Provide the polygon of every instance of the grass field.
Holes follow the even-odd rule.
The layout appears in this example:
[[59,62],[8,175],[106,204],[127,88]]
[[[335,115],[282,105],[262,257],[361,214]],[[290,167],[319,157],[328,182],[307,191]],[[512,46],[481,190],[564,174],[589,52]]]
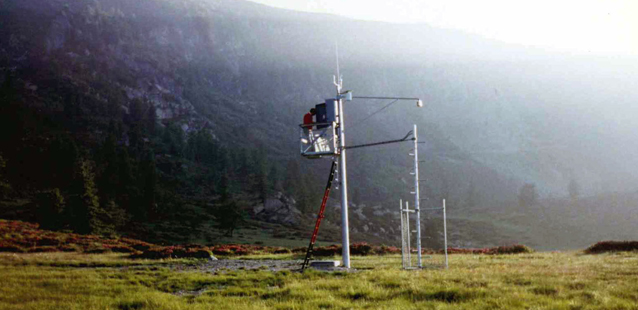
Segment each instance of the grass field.
[[[396,255],[353,257],[352,265],[360,270],[356,272],[324,272],[311,270],[302,274],[292,271],[271,272],[263,270],[226,270],[213,273],[195,268],[208,262],[204,260],[130,260],[119,254],[39,253],[29,254],[0,254],[0,309],[297,309],[564,309],[638,309],[638,253],[587,255],[578,252],[505,255],[454,255],[450,257],[450,270],[404,271],[400,269],[400,257]],[[242,259],[294,259],[289,255],[261,255]]]

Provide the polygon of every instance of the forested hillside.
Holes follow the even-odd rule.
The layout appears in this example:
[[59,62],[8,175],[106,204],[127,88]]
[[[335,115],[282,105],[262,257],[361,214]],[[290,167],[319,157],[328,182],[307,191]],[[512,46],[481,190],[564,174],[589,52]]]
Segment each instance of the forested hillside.
[[[298,154],[298,123],[310,107],[334,95],[332,76],[335,67],[334,42],[338,41],[345,86],[356,94],[423,97],[427,108],[420,110],[398,103],[371,118],[367,118],[388,103],[380,101],[352,102],[346,106],[349,145],[403,137],[417,123],[422,144],[423,193],[426,206],[437,206],[446,197],[452,209],[452,242],[460,245],[485,246],[528,238],[538,245],[539,239],[522,222],[513,230],[493,221],[491,214],[515,214],[522,207],[525,214],[541,218],[534,208],[547,203],[565,206],[570,184],[576,184],[581,197],[633,191],[638,184],[635,177],[636,137],[626,134],[638,127],[627,116],[638,93],[636,62],[628,59],[575,58],[501,43],[455,31],[432,28],[426,25],[400,25],[350,20],[327,15],[292,12],[241,1],[100,0],[84,1],[4,0],[0,5],[0,135],[1,217],[37,221],[45,228],[104,234],[126,234],[156,242],[215,242],[238,226],[270,221],[298,231],[307,231],[327,177],[328,161],[302,159]],[[390,243],[398,237],[394,215],[398,198],[409,198],[409,144],[352,151],[348,159],[355,239]],[[325,240],[338,240],[338,198],[331,200]],[[438,214],[432,215],[426,229],[434,236],[440,232]],[[521,203],[530,187],[539,198]]]

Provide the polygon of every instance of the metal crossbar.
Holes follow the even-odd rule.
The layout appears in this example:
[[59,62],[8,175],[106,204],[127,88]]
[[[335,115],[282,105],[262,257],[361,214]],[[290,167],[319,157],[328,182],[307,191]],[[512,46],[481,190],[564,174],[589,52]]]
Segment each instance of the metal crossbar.
[[401,139],[392,140],[379,142],[373,143],[363,144],[350,146],[346,146],[345,149],[352,149],[365,147],[372,146],[402,142],[412,141],[416,138],[408,139],[413,133],[411,131],[406,134],[406,136]]

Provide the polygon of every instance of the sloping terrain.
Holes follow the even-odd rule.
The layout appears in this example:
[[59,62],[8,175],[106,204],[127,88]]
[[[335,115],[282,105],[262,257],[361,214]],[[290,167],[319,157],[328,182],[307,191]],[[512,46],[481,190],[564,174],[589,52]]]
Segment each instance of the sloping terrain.
[[[15,100],[18,112],[11,106],[2,111],[10,119],[21,119],[20,132],[3,130],[1,155],[7,163],[5,170],[16,192],[5,206],[27,210],[41,193],[55,189],[62,170],[72,166],[41,150],[63,135],[68,136],[95,159],[97,180],[106,174],[97,155],[114,132],[120,158],[124,147],[131,154],[137,123],[162,129],[161,138],[149,134],[141,140],[154,151],[159,189],[144,188],[143,181],[154,177],[145,152],[130,157],[139,173],[136,198],[158,222],[180,218],[169,225],[151,225],[136,234],[162,233],[158,240],[185,234],[190,241],[205,238],[207,228],[214,223],[212,208],[220,203],[225,170],[244,210],[256,209],[260,180],[266,174],[273,188],[269,193],[285,192],[296,199],[295,207],[307,218],[297,229],[309,228],[326,177],[328,162],[301,160],[298,156],[297,125],[308,108],[333,95],[334,41],[338,41],[345,86],[357,95],[421,96],[427,104],[421,111],[400,102],[366,121],[361,121],[388,103],[377,101],[347,103],[348,144],[400,138],[417,123],[421,144],[424,205],[435,208],[446,197],[452,211],[450,232],[456,245],[480,246],[530,240],[530,231],[546,229],[545,221],[532,225],[517,218],[518,196],[525,183],[533,183],[541,198],[566,197],[570,181],[578,182],[583,197],[631,191],[635,188],[635,123],[631,117],[631,104],[638,95],[636,61],[622,58],[570,57],[501,43],[455,31],[438,29],[423,25],[400,25],[350,20],[327,15],[291,12],[242,1],[217,0],[197,1],[148,0],[135,2],[120,0],[84,1],[4,0],[0,8],[0,64],[4,98]],[[391,218],[398,199],[409,197],[409,144],[352,151],[348,159],[353,204],[354,240],[395,243],[397,222]],[[211,149],[200,148],[216,163],[209,165],[187,148],[190,135],[201,131],[211,135]],[[560,227],[591,227],[602,216],[602,212],[576,218],[573,226],[555,218]],[[145,214],[122,193],[117,193],[115,203],[140,219]],[[327,218],[327,240],[338,240],[338,212],[335,208]],[[39,175],[55,166],[56,181],[32,181]],[[561,211],[561,200],[544,200],[545,209]],[[548,238],[559,247],[571,247],[571,239]],[[67,200],[79,190],[62,188],[61,195]],[[529,209],[524,217],[543,218],[539,210]],[[108,191],[99,188],[98,194],[106,207]],[[578,215],[587,214],[587,206],[576,205]],[[426,227],[435,235],[440,231],[434,222]],[[493,214],[503,214],[503,221],[494,221]],[[583,235],[573,228],[565,235]],[[620,236],[635,233],[629,226]],[[616,231],[604,225],[605,232]]]

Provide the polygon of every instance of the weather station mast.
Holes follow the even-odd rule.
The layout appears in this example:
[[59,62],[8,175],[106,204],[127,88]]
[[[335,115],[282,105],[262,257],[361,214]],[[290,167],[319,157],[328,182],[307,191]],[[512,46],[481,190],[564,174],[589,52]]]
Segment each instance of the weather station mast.
[[[350,90],[343,91],[343,80],[339,70],[339,65],[337,60],[337,75],[333,77],[333,83],[336,88],[336,96],[314,107],[316,122],[305,122],[300,126],[301,155],[310,159],[314,159],[326,157],[332,159],[332,166],[318,215],[314,231],[301,269],[302,271],[309,266],[321,221],[324,217],[325,208],[335,176],[335,169],[339,168],[338,182],[340,191],[341,201],[342,254],[342,266],[351,269],[348,212],[347,162],[346,149],[359,148],[394,143],[412,141],[416,139],[416,133],[411,131],[404,137],[400,139],[348,146],[345,145],[345,126],[344,101],[351,101],[355,99],[376,99],[395,100],[390,104],[402,100],[416,101],[416,107],[423,107],[423,102],[418,98],[393,97],[354,96]],[[417,225],[419,246],[420,253],[420,225]],[[378,111],[371,114],[370,116],[379,112]]]

